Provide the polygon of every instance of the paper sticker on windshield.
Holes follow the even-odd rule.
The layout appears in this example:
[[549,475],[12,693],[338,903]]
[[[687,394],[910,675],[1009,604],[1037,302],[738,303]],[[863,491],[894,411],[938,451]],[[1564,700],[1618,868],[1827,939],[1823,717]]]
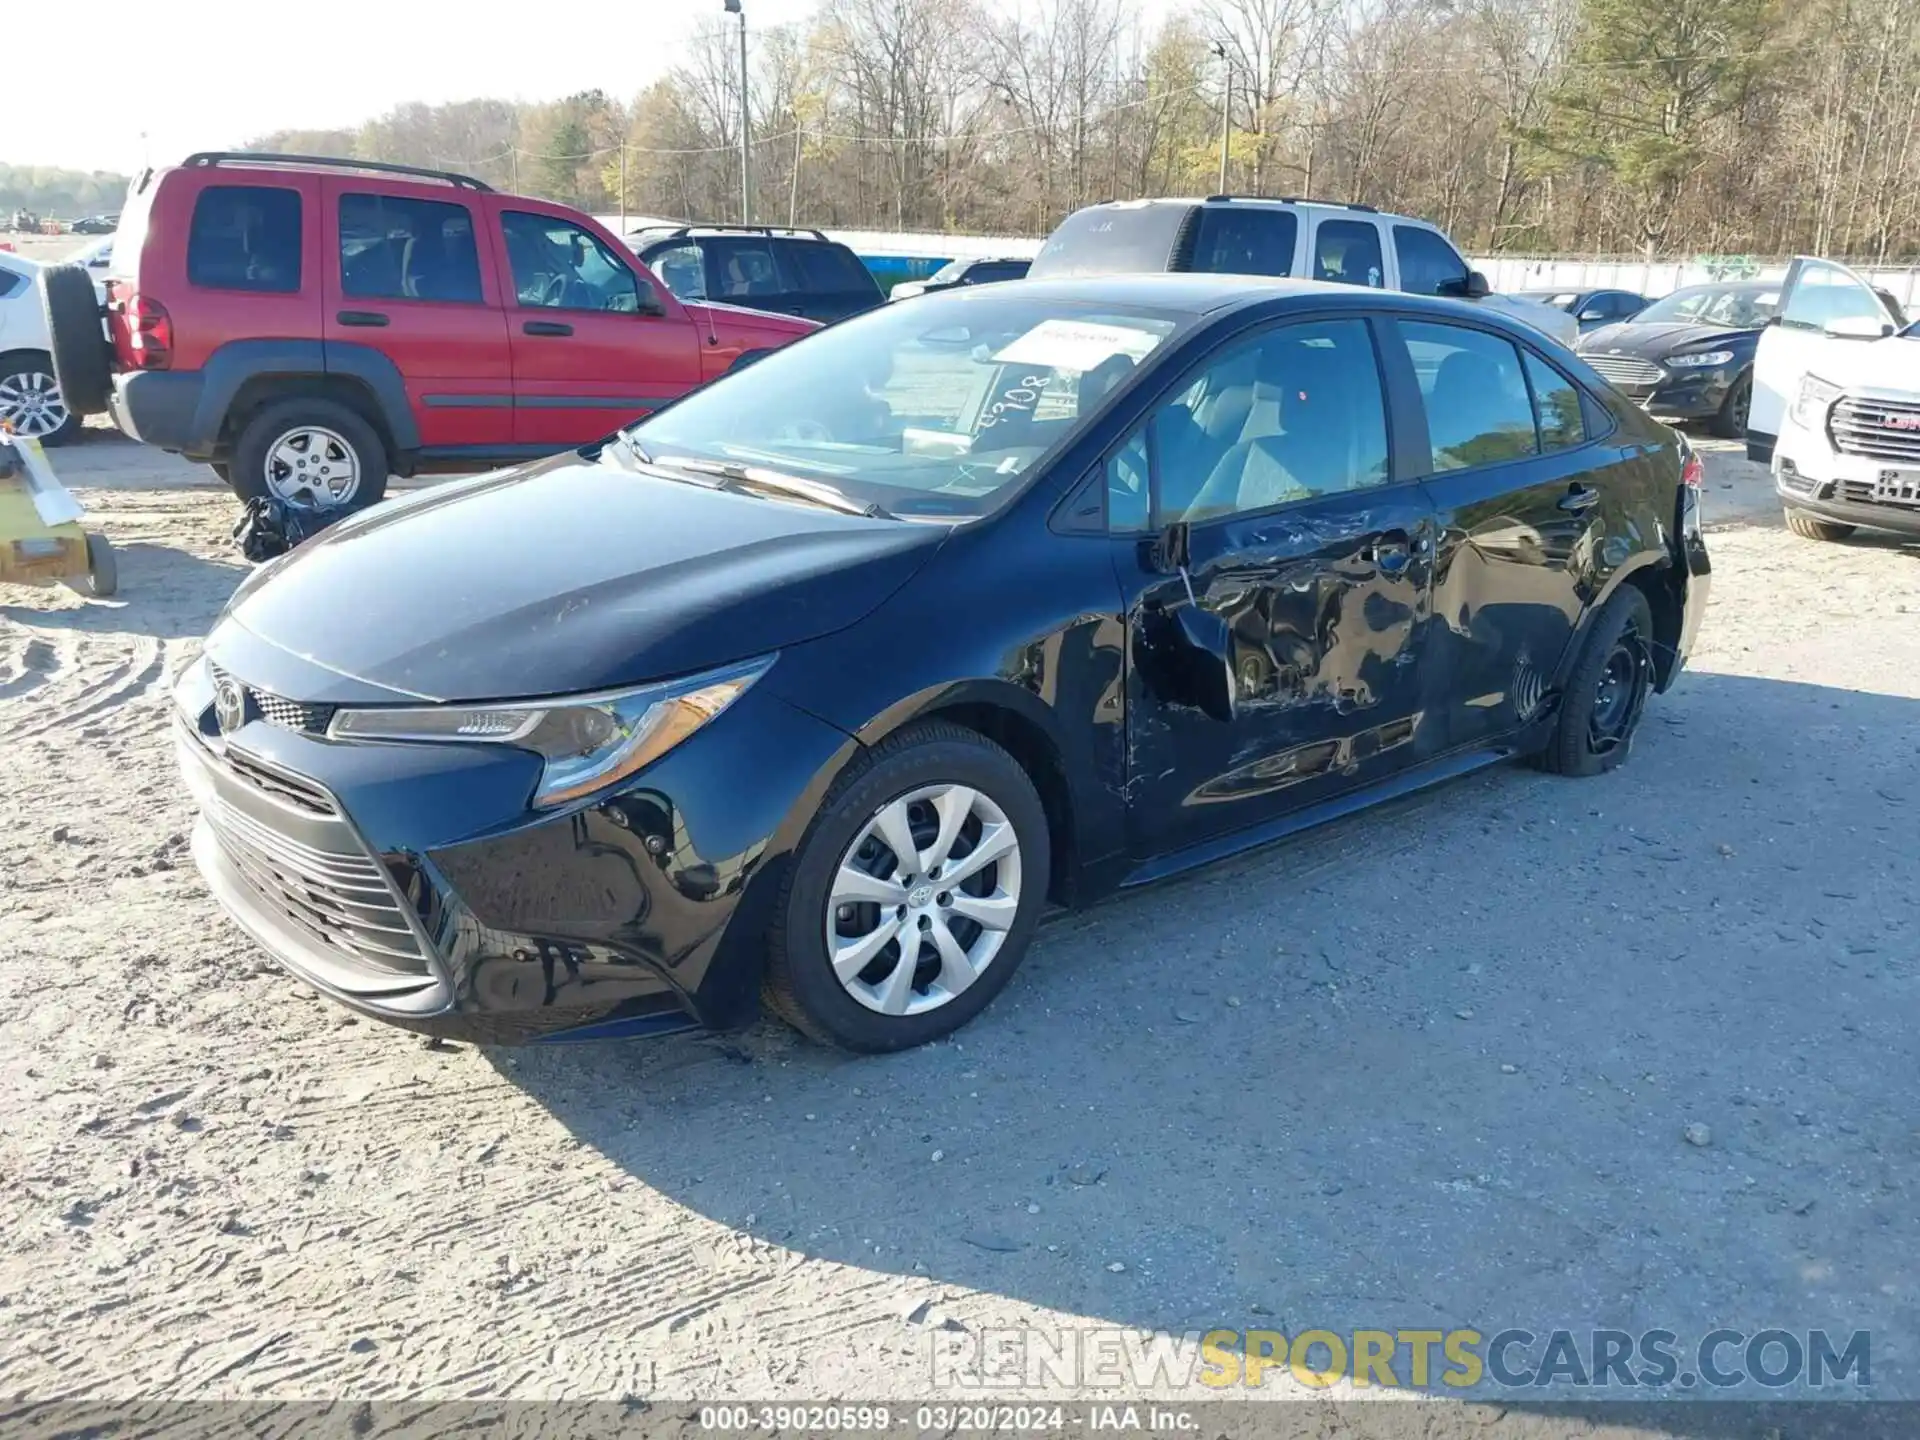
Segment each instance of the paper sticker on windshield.
[[1138,362],[1158,344],[1160,336],[1129,326],[1072,320],[1049,319],[1037,325],[993,356],[994,361],[1078,372],[1088,371],[1117,354]]

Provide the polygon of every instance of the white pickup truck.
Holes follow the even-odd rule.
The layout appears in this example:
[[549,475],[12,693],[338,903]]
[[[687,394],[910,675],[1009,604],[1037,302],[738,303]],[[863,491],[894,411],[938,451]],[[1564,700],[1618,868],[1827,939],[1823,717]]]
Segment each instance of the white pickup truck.
[[1803,257],[1790,267],[1777,312],[1758,342],[1746,439],[1749,458],[1769,463],[1790,530],[1808,538],[1838,541],[1862,526],[1920,537],[1920,326],[1910,325],[1893,300],[1843,264]]

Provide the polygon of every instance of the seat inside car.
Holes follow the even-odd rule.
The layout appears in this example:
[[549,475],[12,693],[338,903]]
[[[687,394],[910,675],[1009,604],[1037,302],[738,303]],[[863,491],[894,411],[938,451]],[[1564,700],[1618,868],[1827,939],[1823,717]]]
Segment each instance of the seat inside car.
[[1191,505],[1192,518],[1235,511],[1251,511],[1297,499],[1338,492],[1378,478],[1376,473],[1355,474],[1361,467],[1377,473],[1377,462],[1362,453],[1361,418],[1378,407],[1368,405],[1356,387],[1357,369],[1322,343],[1274,339],[1258,347],[1252,399],[1243,436],[1221,456]]

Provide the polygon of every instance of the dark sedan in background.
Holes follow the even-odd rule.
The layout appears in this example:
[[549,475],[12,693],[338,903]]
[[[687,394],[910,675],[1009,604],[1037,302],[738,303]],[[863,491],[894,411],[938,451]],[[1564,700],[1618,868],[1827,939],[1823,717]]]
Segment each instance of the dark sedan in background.
[[1520,297],[1558,308],[1574,316],[1580,333],[1628,319],[1646,307],[1648,299],[1635,292],[1613,289],[1572,290],[1535,289],[1517,292]]
[[766,1004],[810,1035],[857,1050],[892,1050],[943,1036],[982,1010],[1018,967],[1043,911],[1155,880],[1512,756],[1569,776],[1597,775],[1627,758],[1648,697],[1677,679],[1705,604],[1709,566],[1698,520],[1699,457],[1532,327],[1468,304],[1349,286],[1173,274],[964,287],[856,316],[700,389],[597,445],[369,507],[249,577],[175,687],[177,754],[200,810],[193,854],[225,909],[302,978],[355,1010],[417,1028],[490,1040],[744,1024]]
[[1677,290],[1625,321],[1583,334],[1576,348],[1588,364],[1656,418],[1674,422],[1705,421],[1719,438],[1744,437],[1752,390],[1752,368],[1760,333],[1779,307],[1780,282],[1740,282],[1694,286]]

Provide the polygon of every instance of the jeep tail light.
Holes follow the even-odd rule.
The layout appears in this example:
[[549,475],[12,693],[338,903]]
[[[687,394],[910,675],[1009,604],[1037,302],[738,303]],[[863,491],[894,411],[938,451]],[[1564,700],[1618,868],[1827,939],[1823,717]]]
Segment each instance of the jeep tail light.
[[1686,487],[1700,491],[1704,485],[1704,464],[1699,454],[1689,449],[1684,459],[1680,482]]
[[117,299],[110,324],[118,359],[125,368],[140,370],[162,370],[170,368],[173,348],[173,333],[170,315],[160,302],[136,292]]

